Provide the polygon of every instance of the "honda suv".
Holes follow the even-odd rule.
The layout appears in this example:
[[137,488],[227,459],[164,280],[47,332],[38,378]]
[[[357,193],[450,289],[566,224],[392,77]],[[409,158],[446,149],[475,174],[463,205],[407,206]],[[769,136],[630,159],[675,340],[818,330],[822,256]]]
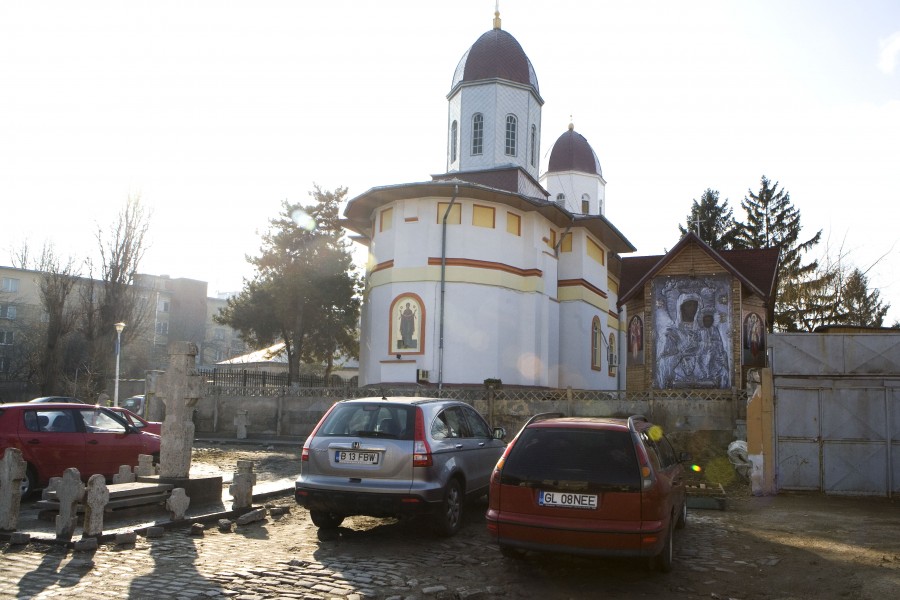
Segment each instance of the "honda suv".
[[683,460],[690,460],[689,454],[678,457],[661,429],[640,416],[625,418],[564,418],[559,413],[533,416],[509,445],[492,474],[486,518],[489,533],[505,555],[514,556],[525,550],[604,556],[647,557],[651,566],[667,573],[672,569],[674,528],[685,527],[687,517]]
[[448,536],[459,531],[466,498],[476,498],[487,493],[491,473],[505,446],[503,428],[492,429],[480,414],[464,402],[440,399],[382,397],[346,400],[335,403],[318,423],[304,444],[301,455],[301,473],[295,487],[295,497],[298,504],[307,508],[314,524],[321,529],[337,528],[346,516],[398,517],[429,514],[438,533]]

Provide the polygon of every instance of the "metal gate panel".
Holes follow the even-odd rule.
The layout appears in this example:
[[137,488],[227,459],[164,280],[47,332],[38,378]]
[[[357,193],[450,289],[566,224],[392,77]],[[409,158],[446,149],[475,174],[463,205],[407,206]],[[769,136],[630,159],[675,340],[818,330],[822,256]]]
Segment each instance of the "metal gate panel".
[[820,486],[819,411],[819,390],[814,388],[785,388],[779,388],[775,408],[776,429],[777,433],[778,479],[781,488],[799,490],[819,490]]
[[844,361],[843,372],[853,374],[872,374],[895,373],[900,372],[900,336],[892,334],[890,335],[868,335],[840,336],[844,341]]
[[885,389],[881,387],[856,387],[822,390],[822,417],[821,434],[824,441],[839,440],[852,440],[869,441],[876,445],[883,446],[886,438]]
[[823,485],[826,492],[844,494],[877,495],[883,496],[887,494],[885,473],[887,466],[886,446],[862,442],[826,442],[823,447]]

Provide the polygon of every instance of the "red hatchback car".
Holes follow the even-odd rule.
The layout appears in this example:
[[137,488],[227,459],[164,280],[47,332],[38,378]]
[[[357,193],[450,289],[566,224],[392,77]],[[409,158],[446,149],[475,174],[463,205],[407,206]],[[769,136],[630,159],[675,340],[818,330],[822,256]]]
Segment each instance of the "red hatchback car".
[[160,455],[160,438],[156,435],[140,431],[129,425],[123,418],[107,408],[92,405],[65,403],[0,404],[0,456],[9,447],[20,449],[27,464],[26,478],[22,484],[23,496],[38,488],[46,485],[51,477],[60,476],[66,468],[76,467],[85,481],[93,474],[101,474],[108,478],[117,473],[120,465],[138,465],[138,454]]
[[542,414],[530,419],[509,446],[493,472],[489,494],[489,506],[486,516],[489,533],[505,555],[516,555],[520,549],[601,556],[648,557],[651,566],[666,573],[672,569],[674,529],[684,527],[687,515],[683,461],[691,459],[687,454],[678,457],[661,429],[639,416],[624,418],[566,418],[558,414]]

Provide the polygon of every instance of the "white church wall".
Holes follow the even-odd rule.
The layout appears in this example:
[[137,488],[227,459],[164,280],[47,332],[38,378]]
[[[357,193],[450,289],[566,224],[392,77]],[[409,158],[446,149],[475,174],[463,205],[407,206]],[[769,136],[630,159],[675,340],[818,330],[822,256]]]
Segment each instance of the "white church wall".
[[[542,179],[545,187],[550,194],[550,201],[556,201],[559,193],[565,194],[564,207],[571,212],[578,214],[605,214],[605,184],[601,178],[593,175],[571,171],[562,171],[545,174]],[[589,213],[582,213],[582,197],[586,194],[589,198]]]

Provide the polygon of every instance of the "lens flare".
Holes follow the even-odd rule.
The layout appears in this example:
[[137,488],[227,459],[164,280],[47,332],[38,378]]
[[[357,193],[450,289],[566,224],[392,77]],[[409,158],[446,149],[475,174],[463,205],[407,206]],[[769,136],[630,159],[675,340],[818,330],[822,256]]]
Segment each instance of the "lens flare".
[[657,425],[654,425],[649,428],[648,434],[651,440],[655,441],[659,441],[663,435],[663,431],[661,427]]
[[698,473],[702,471],[702,468],[698,465],[695,464],[690,466],[691,470]]
[[297,226],[307,231],[313,231],[316,227],[315,219],[303,210],[298,208],[291,212],[291,218]]

